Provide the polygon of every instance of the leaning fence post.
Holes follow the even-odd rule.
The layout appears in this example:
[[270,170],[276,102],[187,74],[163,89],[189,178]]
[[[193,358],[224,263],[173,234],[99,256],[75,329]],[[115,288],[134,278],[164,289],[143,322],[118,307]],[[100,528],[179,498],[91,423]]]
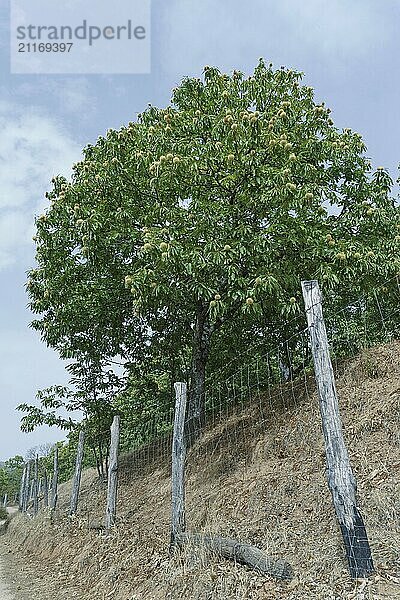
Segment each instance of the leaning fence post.
[[56,445],[54,449],[54,459],[53,474],[51,488],[51,492],[50,507],[53,511],[56,508],[58,496],[58,446]]
[[186,383],[178,382],[174,384],[176,396],[173,437],[172,450],[172,510],[170,550],[173,549],[176,543],[176,536],[185,531],[185,468],[186,442],[184,434],[187,397],[187,388]]
[[3,508],[7,508],[8,499],[8,495],[6,492],[3,499]]
[[81,430],[79,434],[76,462],[75,471],[72,490],[71,494],[70,509],[70,515],[74,515],[77,510],[82,467],[83,456],[84,450],[84,443],[85,435],[84,430]]
[[371,552],[363,519],[356,504],[356,481],[352,471],[343,435],[332,365],[329,352],[326,330],[323,318],[321,293],[317,281],[302,281],[302,288],[305,305],[310,338],[321,413],[326,455],[328,484],[331,492],[336,513],[340,526],[345,545],[351,578],[362,578],[373,572],[373,564]]
[[39,503],[38,499],[39,491],[39,457],[40,456],[36,455],[34,471],[33,492],[33,511],[34,515],[37,515],[39,508]]
[[120,418],[117,414],[113,420],[111,428],[111,439],[109,455],[108,484],[107,503],[105,521],[106,529],[109,529],[115,524],[116,514],[117,492],[118,480],[118,452],[119,442]]

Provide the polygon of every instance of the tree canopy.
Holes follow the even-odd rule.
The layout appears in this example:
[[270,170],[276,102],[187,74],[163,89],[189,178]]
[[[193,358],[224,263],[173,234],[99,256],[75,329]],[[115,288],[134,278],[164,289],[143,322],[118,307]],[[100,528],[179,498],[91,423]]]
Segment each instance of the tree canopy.
[[316,103],[313,88],[301,84],[302,74],[286,68],[275,69],[261,60],[250,77],[236,71],[229,75],[206,66],[203,79],[187,78],[173,91],[170,105],[162,109],[151,106],[121,130],[111,130],[83,150],[84,159],[74,166],[71,181],[56,176],[47,195],[50,205],[36,221],[37,266],[29,272],[28,290],[32,309],[37,316],[33,323],[45,342],[58,350],[61,356],[108,373],[112,359],[122,363],[131,377],[140,370],[144,381],[166,373],[169,383],[181,377],[190,379],[189,425],[196,431],[204,419],[204,392],[206,368],[215,368],[262,332],[266,338],[271,327],[285,331],[288,321],[300,311],[300,279],[315,278],[344,305],[350,292],[361,292],[399,272],[399,209],[391,197],[392,181],[383,167],[373,173],[361,135],[349,129],[338,130],[325,103]]

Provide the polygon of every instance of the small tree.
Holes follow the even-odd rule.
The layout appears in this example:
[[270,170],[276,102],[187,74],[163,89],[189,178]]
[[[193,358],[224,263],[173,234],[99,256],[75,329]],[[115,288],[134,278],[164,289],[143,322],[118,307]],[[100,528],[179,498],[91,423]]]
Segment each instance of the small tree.
[[[21,430],[28,432],[32,431],[39,426],[46,425],[50,427],[55,426],[62,430],[72,432],[79,428],[79,423],[76,417],[77,412],[83,413],[85,422],[86,442],[92,450],[100,477],[105,478],[104,463],[107,456],[109,441],[109,430],[113,415],[110,396],[119,379],[112,372],[104,373],[100,367],[91,363],[87,364],[82,359],[82,363],[76,362],[72,363],[67,367],[71,374],[70,387],[56,385],[38,392],[37,397],[40,406],[24,403],[18,406],[17,410],[25,413],[21,420]],[[74,412],[75,419],[64,415],[69,412]]]

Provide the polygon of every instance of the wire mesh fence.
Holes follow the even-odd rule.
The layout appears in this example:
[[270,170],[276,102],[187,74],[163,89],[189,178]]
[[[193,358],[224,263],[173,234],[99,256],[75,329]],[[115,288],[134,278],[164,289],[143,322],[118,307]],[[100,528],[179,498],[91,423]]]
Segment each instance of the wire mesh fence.
[[[243,423],[247,422],[247,434],[250,422],[256,431],[261,431],[267,420],[276,417],[276,409],[296,405],[301,397],[308,396],[315,388],[308,330],[304,314],[300,314],[287,323],[287,328],[295,332],[278,343],[270,342],[277,337],[270,333],[221,368],[207,376],[204,388],[204,421],[206,430],[226,423],[228,419],[241,414]],[[400,329],[400,291],[399,278],[395,277],[384,285],[372,290],[369,294],[349,301],[346,306],[336,312],[332,309],[335,299],[327,295],[324,302],[325,318],[331,355],[336,368],[346,359],[373,345],[383,344],[399,337]],[[147,406],[146,412],[138,415],[137,426],[124,433],[124,450],[129,450],[129,456],[126,460],[133,471],[170,458],[174,415],[175,397],[171,394],[170,402],[162,406]],[[237,434],[231,438],[233,448],[239,440]],[[216,449],[209,451],[213,457]],[[191,392],[189,380],[189,397]]]
[[[307,320],[303,310],[281,328],[264,332],[257,341],[217,369],[210,369],[205,380],[201,435],[190,441],[186,456],[185,490],[186,530],[202,536],[229,538],[260,548],[265,555],[286,558],[307,588],[312,590],[317,576],[319,593],[326,599],[345,573],[344,548],[325,476],[326,456]],[[360,508],[374,555],[387,564],[399,557],[397,551],[399,496],[394,477],[400,445],[398,426],[400,407],[398,388],[400,369],[397,358],[400,349],[399,334],[400,291],[397,277],[362,297],[351,298],[342,307],[328,291],[323,304],[331,356],[334,364],[345,439],[358,484]],[[175,398],[172,394],[160,403],[144,402],[130,419],[121,418],[121,438],[116,525],[109,536],[120,540],[129,531],[140,546],[151,547],[156,539],[157,552],[165,551],[171,528],[171,470]],[[77,517],[86,519],[88,528],[103,528],[106,505],[106,484],[92,484],[81,495]],[[188,402],[193,391],[188,380]]]
[[[300,561],[308,559],[301,552],[301,537],[309,534],[310,523],[314,520],[314,550],[320,552],[321,539],[325,547],[324,562],[320,569],[328,570],[338,564],[338,548],[335,522],[327,516],[333,512],[324,476],[325,458],[308,329],[305,314],[300,313],[287,324],[288,337],[270,333],[219,369],[209,374],[205,379],[203,425],[201,434],[190,446],[186,460],[186,517],[188,529],[200,532],[232,536],[263,547],[268,553],[293,555],[293,547],[297,547]],[[399,338],[400,287],[397,276],[384,285],[348,302],[339,308],[335,297],[327,293],[324,299],[325,318],[332,360],[337,374],[345,381],[351,359],[373,346],[389,344]],[[171,403],[144,420],[129,453],[124,455],[120,464],[120,480],[123,485],[142,475],[162,470],[166,479],[170,478],[172,437],[175,398],[171,398]],[[339,392],[345,432],[350,447],[350,460],[354,456],[362,483],[367,478],[369,458],[373,453],[370,431],[352,431],[354,413],[362,412],[362,406],[354,403],[354,398],[341,382]],[[373,536],[373,545],[385,547],[384,539],[388,530],[383,528]],[[367,376],[374,377],[373,366],[366,361]],[[189,381],[188,393],[189,401],[192,392]],[[367,516],[367,528],[371,523]]]

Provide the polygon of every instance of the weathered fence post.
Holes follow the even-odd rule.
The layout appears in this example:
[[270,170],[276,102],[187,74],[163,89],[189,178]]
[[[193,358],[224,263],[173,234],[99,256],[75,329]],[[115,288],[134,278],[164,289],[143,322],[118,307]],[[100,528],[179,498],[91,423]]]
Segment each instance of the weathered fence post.
[[187,398],[187,387],[186,383],[178,382],[174,384],[176,396],[173,437],[172,450],[172,510],[170,551],[172,551],[176,544],[176,540],[177,536],[185,532],[185,469],[186,441],[184,433]]
[[37,515],[39,508],[39,502],[38,498],[39,494],[39,457],[40,456],[36,455],[34,471],[33,492],[33,511],[34,515]]
[[70,511],[70,515],[74,515],[76,512],[78,504],[79,491],[81,478],[83,455],[84,451],[84,445],[85,435],[84,430],[81,430],[79,434],[76,462],[75,471],[72,490],[71,494]]
[[109,455],[108,484],[107,503],[105,521],[106,529],[109,529],[115,524],[116,514],[117,492],[118,480],[118,453],[120,429],[120,418],[117,414],[113,420],[111,428],[111,439]]
[[23,495],[22,504],[22,508],[23,514],[27,512],[28,503],[29,499],[30,477],[30,461],[28,461],[26,467],[26,473],[25,477]]
[[56,507],[58,498],[58,468],[59,470],[58,463],[58,446],[56,445],[54,449],[54,462],[52,482],[51,487],[51,492],[50,507],[53,511]]
[[18,501],[19,511],[22,512],[23,508],[23,501],[24,497],[25,483],[27,471],[27,465],[25,462],[22,474]]
[[8,499],[8,495],[6,492],[3,499],[3,508],[6,508],[7,507]]
[[[34,496],[34,479],[35,478],[31,479],[30,485],[29,498],[29,502],[33,502]],[[33,478],[34,476],[34,467],[33,469]],[[34,461],[33,462],[34,464]]]
[[352,471],[343,435],[332,365],[329,352],[326,330],[323,318],[321,293],[317,281],[302,281],[302,288],[306,311],[319,399],[325,445],[327,468],[327,478],[344,541],[351,578],[363,578],[373,572],[373,563],[365,526],[363,520],[356,503],[356,481]]
[[43,479],[43,504],[45,508],[48,508],[49,503],[48,486],[48,479],[47,472],[48,471],[44,470]]

